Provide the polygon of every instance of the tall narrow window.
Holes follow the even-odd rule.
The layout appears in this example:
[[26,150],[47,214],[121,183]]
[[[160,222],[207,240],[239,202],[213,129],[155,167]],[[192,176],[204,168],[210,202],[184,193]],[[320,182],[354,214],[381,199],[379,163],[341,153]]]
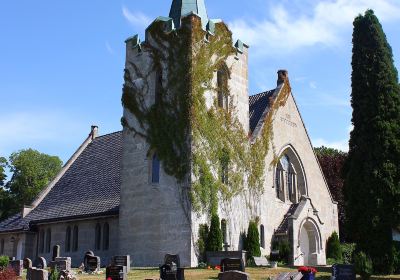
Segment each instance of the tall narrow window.
[[155,90],[155,103],[158,104],[161,102],[162,98],[163,81],[162,70],[158,70],[156,73]]
[[95,250],[100,250],[101,248],[101,228],[100,224],[96,224],[95,231]]
[[79,233],[78,226],[75,225],[73,231],[73,238],[72,251],[76,252],[78,250],[78,246],[79,240],[78,241]]
[[227,68],[226,70],[224,66],[218,70],[217,75],[218,96],[218,107],[221,108],[228,109],[228,77]]
[[151,170],[152,172],[151,182],[157,184],[159,183],[160,177],[160,162],[156,153],[154,153],[152,159],[152,166]]
[[221,228],[223,239],[223,243],[226,244],[227,242],[227,223],[225,219],[222,219],[221,222]]
[[109,224],[107,223],[105,223],[103,227],[103,250],[108,250],[109,248]]
[[50,253],[51,247],[51,229],[49,229],[51,228],[47,229],[46,234],[46,253]]
[[65,252],[70,252],[71,250],[71,228],[69,225],[66,230],[65,243]]
[[0,252],[3,256],[4,252],[4,247],[5,243],[4,239],[1,239],[1,247]]
[[229,166],[230,158],[229,153],[227,150],[223,149],[222,154],[220,158],[221,170],[220,178],[222,183],[228,185],[229,181]]
[[44,248],[45,234],[44,230],[41,230],[39,234],[39,253],[44,253]]
[[260,228],[260,244],[262,248],[265,248],[265,234],[264,225],[261,225]]
[[281,184],[281,171],[279,167],[276,168],[275,180],[275,184],[277,196],[279,199],[281,196],[282,187]]

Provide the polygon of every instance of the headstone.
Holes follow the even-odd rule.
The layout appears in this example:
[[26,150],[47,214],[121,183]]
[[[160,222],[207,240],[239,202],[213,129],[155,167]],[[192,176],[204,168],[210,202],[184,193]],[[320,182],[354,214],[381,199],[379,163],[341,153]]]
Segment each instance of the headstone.
[[112,265],[119,266],[126,266],[126,269],[129,273],[130,269],[130,255],[126,255],[122,256],[114,256],[112,259]]
[[85,252],[85,256],[88,255],[94,256],[94,252],[90,250]]
[[96,256],[92,256],[87,254],[85,257],[85,272],[96,272],[100,270],[100,257]]
[[250,280],[250,278],[248,274],[244,272],[238,271],[234,271],[234,270],[232,271],[228,271],[219,273],[218,278],[220,280]]
[[300,272],[284,272],[286,273],[281,273],[273,280],[301,280],[303,278],[303,274]]
[[21,260],[13,260],[9,262],[9,265],[14,272],[15,272],[17,276],[22,276],[23,266],[23,261]]
[[[70,258],[62,258],[62,260],[58,260],[61,258],[56,258],[56,260],[49,263],[49,267],[52,269],[56,269],[59,271],[71,271],[71,262]],[[68,259],[70,260],[65,260]]]
[[33,266],[39,269],[45,269],[47,268],[47,264],[46,259],[45,259],[42,257],[38,257],[35,261],[33,265],[35,265]]
[[231,271],[235,270],[238,271],[245,272],[245,266],[242,260],[242,259],[231,258],[227,258],[222,260],[220,265],[221,269],[221,272]]
[[57,262],[65,261],[66,263],[66,269],[67,271],[71,271],[72,263],[71,257],[58,257],[54,260]]
[[55,261],[56,258],[60,256],[60,245],[55,245],[53,248],[52,261]]
[[28,258],[25,258],[23,261],[23,268],[26,269],[31,268],[32,266],[32,260]]
[[269,266],[269,264],[268,260],[264,257],[253,257],[254,261],[256,266]]
[[127,278],[127,268],[126,266],[116,265],[111,265],[106,267],[106,279],[109,280],[126,280]]
[[180,259],[179,255],[175,255],[167,254],[164,259],[164,264],[169,264],[167,265],[175,264],[177,268],[180,267]]
[[30,280],[48,280],[48,271],[44,269],[39,269],[33,268],[31,269]]
[[336,264],[332,266],[332,279],[341,280],[354,280],[356,279],[356,275],[354,265],[348,265]]

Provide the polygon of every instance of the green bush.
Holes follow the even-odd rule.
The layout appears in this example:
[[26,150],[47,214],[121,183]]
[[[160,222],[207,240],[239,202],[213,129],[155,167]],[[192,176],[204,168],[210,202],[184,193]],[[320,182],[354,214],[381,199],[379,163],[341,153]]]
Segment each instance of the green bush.
[[51,272],[50,275],[49,280],[58,280],[59,276],[59,272],[56,266]]
[[246,240],[246,246],[245,248],[248,254],[249,265],[250,264],[251,265],[253,261],[253,257],[260,257],[261,255],[260,244],[260,240],[257,223],[254,221],[250,221],[249,223],[247,235]]
[[206,246],[206,251],[214,252],[217,251],[221,251],[222,249],[222,245],[223,239],[222,232],[220,226],[219,216],[217,214],[213,214],[211,218],[211,224],[207,239]]
[[358,252],[354,257],[355,265],[355,269],[356,273],[360,275],[362,279],[367,280],[369,279],[372,274],[373,270],[373,267],[372,262],[369,256],[368,256],[363,252]]
[[197,246],[199,250],[199,261],[201,262],[205,262],[206,260],[206,254],[205,256],[206,249],[206,245],[209,232],[209,229],[207,224],[200,224],[199,229],[199,237],[197,242]]
[[342,255],[342,259],[344,264],[353,264],[354,262],[354,253],[356,248],[356,244],[354,243],[342,243],[341,245]]
[[337,262],[336,260],[331,258],[327,258],[326,262],[328,266],[329,265],[333,265],[338,263]]
[[275,256],[273,257],[274,261],[277,261],[286,264],[286,265],[289,264],[289,258],[291,249],[289,241],[285,239],[280,239],[282,240],[277,240],[272,243],[272,250],[277,250],[279,251],[279,255],[277,257]]
[[337,232],[333,232],[331,236],[328,238],[326,248],[326,255],[327,259],[334,259],[337,263],[341,263],[343,262],[342,251],[339,239]]
[[0,267],[3,268],[7,267],[9,263],[9,257],[7,256],[0,256]]

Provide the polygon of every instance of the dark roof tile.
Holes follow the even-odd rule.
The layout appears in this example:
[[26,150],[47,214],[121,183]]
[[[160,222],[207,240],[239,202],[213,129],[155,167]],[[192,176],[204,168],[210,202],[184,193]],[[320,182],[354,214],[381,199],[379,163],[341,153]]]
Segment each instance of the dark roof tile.
[[271,98],[273,98],[275,92],[275,88],[274,90],[272,90],[257,94],[249,97],[249,116],[250,128],[250,132],[253,133],[263,114],[265,110],[269,107],[271,100]]

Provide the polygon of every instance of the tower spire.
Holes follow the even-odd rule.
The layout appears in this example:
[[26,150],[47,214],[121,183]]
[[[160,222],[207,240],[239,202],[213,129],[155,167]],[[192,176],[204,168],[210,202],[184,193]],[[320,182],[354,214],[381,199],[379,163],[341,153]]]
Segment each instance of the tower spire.
[[208,17],[206,7],[204,1],[205,0],[173,0],[170,11],[169,16],[169,17],[173,19],[175,27],[179,28],[181,24],[181,17],[188,14],[192,12],[196,14],[201,17],[203,28],[205,29],[207,25],[208,21]]

